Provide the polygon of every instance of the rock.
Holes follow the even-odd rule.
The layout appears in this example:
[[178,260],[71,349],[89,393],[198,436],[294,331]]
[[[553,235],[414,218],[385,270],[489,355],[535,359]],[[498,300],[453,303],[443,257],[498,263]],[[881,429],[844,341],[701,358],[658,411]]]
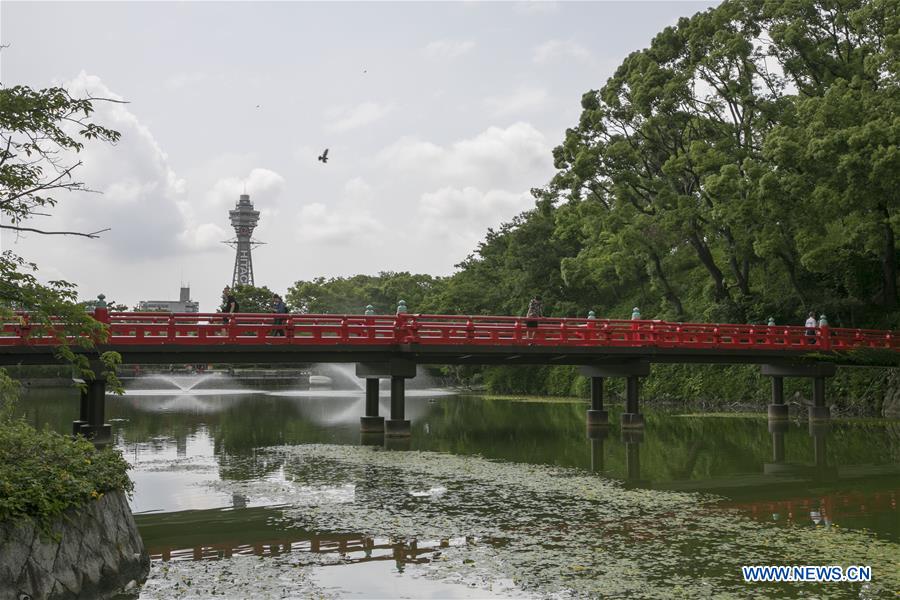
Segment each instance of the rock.
[[24,598],[55,600],[82,598],[111,598],[124,589],[132,590],[145,580],[149,571],[149,559],[123,492],[112,492],[77,509],[70,510],[53,524],[53,537],[40,535],[30,521],[0,524],[0,600],[20,600]]

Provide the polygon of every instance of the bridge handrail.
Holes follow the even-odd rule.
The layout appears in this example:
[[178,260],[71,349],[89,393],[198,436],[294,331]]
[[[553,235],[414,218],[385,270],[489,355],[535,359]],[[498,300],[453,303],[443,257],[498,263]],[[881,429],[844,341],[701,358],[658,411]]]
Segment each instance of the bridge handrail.
[[[329,314],[104,312],[96,316],[109,326],[109,345],[209,344],[268,345],[388,345],[405,344],[436,345],[514,345],[592,347],[646,347],[700,349],[744,349],[812,351],[847,350],[857,348],[881,348],[900,350],[899,332],[867,329],[817,327],[811,336],[806,326],[697,323],[678,323],[653,320],[598,319],[488,315],[443,315],[403,313],[396,315]],[[50,326],[31,324],[25,312],[0,320],[0,346],[50,346],[59,344],[58,332],[66,323],[50,318]]]

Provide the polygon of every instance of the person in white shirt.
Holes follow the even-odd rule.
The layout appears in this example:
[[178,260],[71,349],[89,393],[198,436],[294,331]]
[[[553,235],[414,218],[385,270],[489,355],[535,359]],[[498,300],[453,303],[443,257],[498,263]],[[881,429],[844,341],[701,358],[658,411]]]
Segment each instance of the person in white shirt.
[[814,312],[810,311],[808,314],[808,317],[805,324],[809,344],[814,344],[816,340],[815,341],[817,323]]

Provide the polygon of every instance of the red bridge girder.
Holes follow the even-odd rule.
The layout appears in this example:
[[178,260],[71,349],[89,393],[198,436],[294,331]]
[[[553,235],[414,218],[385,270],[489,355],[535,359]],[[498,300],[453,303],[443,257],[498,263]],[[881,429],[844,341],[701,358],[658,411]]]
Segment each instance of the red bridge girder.
[[[810,336],[806,327],[729,324],[678,323],[651,320],[625,320],[558,318],[527,319],[523,317],[401,314],[394,316],[267,314],[246,313],[226,315],[215,313],[148,313],[110,312],[98,308],[93,317],[108,325],[109,338],[103,344],[112,347],[142,346],[326,346],[333,345],[365,347],[398,345],[447,346],[590,348],[621,348],[731,350],[778,350],[790,353],[829,352],[867,348],[900,351],[900,336],[895,331],[820,327]],[[59,321],[52,325],[32,324],[24,313],[0,324],[0,347],[44,347],[61,345],[57,334],[66,324]],[[528,321],[537,321],[537,327],[528,328]]]

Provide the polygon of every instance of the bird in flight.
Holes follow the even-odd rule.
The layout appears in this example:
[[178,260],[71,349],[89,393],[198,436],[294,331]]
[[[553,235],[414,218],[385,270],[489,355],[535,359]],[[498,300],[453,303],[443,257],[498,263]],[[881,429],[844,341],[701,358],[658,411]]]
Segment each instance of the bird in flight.
[[327,163],[328,159],[328,149],[327,147],[319,157],[318,155],[318,160],[324,163]]

